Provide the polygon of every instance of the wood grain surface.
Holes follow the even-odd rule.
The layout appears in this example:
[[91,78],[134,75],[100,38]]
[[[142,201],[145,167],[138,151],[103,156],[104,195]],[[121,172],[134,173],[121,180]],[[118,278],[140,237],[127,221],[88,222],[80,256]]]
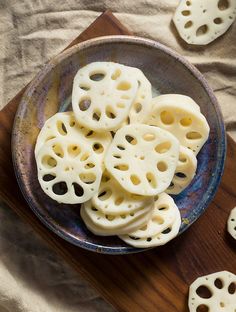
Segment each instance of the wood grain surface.
[[[128,311],[137,312],[141,311],[174,312],[187,312],[187,300],[188,286],[199,276],[221,270],[227,270],[236,273],[236,242],[226,233],[226,224],[229,212],[236,204],[236,143],[228,136],[228,147],[225,171],[220,187],[214,200],[201,218],[186,232],[166,246],[137,254],[121,256],[111,256],[92,253],[74,246],[61,239],[43,226],[24,201],[15,179],[11,159],[11,148],[10,143],[13,120],[22,92],[20,92],[0,113],[0,196],[24,221],[28,223],[81,275],[89,281],[100,293],[110,303],[119,311]],[[108,10],[102,15],[86,30],[77,38],[70,45],[98,36],[112,34],[130,34]]]

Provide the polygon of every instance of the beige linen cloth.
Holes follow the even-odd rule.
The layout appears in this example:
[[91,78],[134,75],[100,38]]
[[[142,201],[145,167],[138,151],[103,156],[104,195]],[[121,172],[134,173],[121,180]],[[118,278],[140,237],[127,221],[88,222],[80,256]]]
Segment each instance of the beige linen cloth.
[[[179,38],[171,21],[172,16],[178,4],[178,0],[109,0],[98,1],[88,0],[0,0],[0,107],[4,106],[22,87],[32,79],[46,61],[58,53],[81,32],[102,12],[109,7],[119,20],[137,35],[154,39],[172,48],[182,54],[202,72],[215,92],[221,106],[228,132],[236,139],[236,22],[226,34],[208,46],[202,47],[188,46]],[[105,312],[114,310],[99,297],[97,293],[93,290],[50,249],[44,243],[27,224],[23,223],[9,208],[0,204],[0,312],[47,312],[98,311]]]

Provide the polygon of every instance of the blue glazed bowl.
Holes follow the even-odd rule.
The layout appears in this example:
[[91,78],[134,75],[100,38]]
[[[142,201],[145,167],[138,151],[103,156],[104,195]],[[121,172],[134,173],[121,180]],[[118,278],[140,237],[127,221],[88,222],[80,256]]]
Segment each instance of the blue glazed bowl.
[[200,105],[202,112],[207,119],[211,129],[209,139],[198,155],[198,163],[197,174],[189,187],[179,195],[174,197],[175,201],[181,212],[182,218],[181,233],[187,229],[204,211],[212,200],[220,181],[224,166],[226,147],[225,129],[219,106],[212,91],[199,71],[182,57],[168,48],[154,41],[130,36],[109,36],[90,40],[77,45],[61,54],[48,63],[36,77],[27,89],[20,103],[15,119],[12,141],[12,149],[14,168],[19,185],[26,200],[33,211],[45,225],[61,237],[78,246],[96,252],[111,254],[123,254],[141,251],[144,249],[137,249],[127,245],[116,237],[102,237],[96,236],[89,232],[80,218],[79,205],[66,205],[57,203],[44,194],[37,180],[36,165],[34,157],[34,148],[37,136],[45,121],[56,112],[68,110],[70,106],[73,77],[79,68],[91,62],[98,61],[112,61],[140,68],[151,82],[155,89],[162,93],[178,93],[190,96]]

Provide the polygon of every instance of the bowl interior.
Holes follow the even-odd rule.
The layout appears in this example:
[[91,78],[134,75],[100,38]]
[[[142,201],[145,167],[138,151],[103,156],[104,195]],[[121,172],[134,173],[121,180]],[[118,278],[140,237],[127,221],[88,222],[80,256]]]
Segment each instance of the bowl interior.
[[158,43],[145,39],[122,36],[114,36],[101,39],[94,39],[70,49],[45,66],[28,88],[20,104],[15,120],[12,145],[14,165],[19,184],[28,203],[33,210],[42,221],[59,235],[71,242],[79,246],[95,251],[113,254],[134,252],[138,250],[127,245],[115,237],[99,237],[90,233],[81,220],[79,210],[79,205],[64,205],[51,200],[41,189],[37,179],[36,163],[34,157],[34,148],[37,136],[45,121],[56,112],[70,109],[73,78],[79,68],[91,62],[98,61],[112,61],[140,68],[151,82],[156,93],[178,93],[190,96],[198,103],[210,126],[210,137],[198,155],[198,163],[197,174],[189,187],[180,195],[174,196],[177,206],[181,209],[182,221],[181,232],[187,229],[202,213],[214,195],[218,185],[223,168],[225,155],[225,132],[221,114],[214,96],[200,73],[181,57]]

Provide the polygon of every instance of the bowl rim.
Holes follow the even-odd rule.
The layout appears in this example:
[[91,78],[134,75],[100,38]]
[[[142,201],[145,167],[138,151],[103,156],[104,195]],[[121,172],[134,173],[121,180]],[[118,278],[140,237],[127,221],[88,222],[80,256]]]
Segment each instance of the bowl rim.
[[123,43],[143,45],[143,46],[153,48],[160,50],[185,66],[189,72],[191,74],[198,80],[207,93],[214,108],[220,124],[221,134],[220,141],[217,143],[222,147],[218,149],[217,158],[219,163],[216,167],[214,176],[212,176],[210,185],[204,197],[204,203],[197,215],[193,214],[187,225],[181,230],[178,235],[181,234],[202,215],[214,197],[218,188],[223,173],[226,156],[226,136],[225,127],[221,110],[217,100],[211,88],[204,77],[197,68],[181,55],[168,47],[156,41],[149,39],[136,36],[124,35],[109,35],[90,39],[77,44],[72,47],[65,50],[44,65],[38,74],[33,79],[27,87],[20,101],[15,117],[13,127],[11,144],[13,165],[18,184],[25,199],[31,209],[44,225],[60,237],[73,244],[88,250],[100,253],[117,255],[122,254],[135,253],[143,251],[150,250],[150,248],[136,248],[131,246],[117,247],[112,247],[81,240],[47,220],[41,214],[34,206],[31,199],[28,195],[24,184],[22,181],[22,176],[16,150],[18,133],[16,124],[22,113],[22,108],[27,99],[32,96],[39,82],[59,63],[68,57],[79,51],[91,47],[111,43]]

